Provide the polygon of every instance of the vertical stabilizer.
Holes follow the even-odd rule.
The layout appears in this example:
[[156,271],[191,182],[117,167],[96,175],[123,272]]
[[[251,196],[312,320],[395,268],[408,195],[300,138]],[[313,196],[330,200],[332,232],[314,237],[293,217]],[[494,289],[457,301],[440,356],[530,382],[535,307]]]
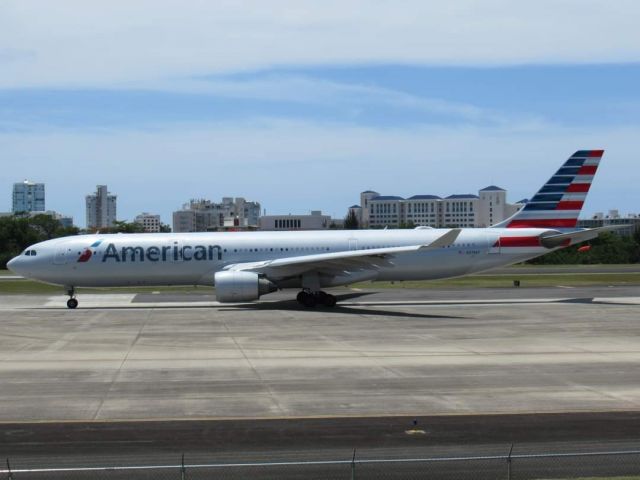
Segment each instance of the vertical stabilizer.
[[581,210],[603,154],[605,150],[581,150],[574,153],[524,207],[514,215],[501,223],[493,225],[497,228],[575,228]]

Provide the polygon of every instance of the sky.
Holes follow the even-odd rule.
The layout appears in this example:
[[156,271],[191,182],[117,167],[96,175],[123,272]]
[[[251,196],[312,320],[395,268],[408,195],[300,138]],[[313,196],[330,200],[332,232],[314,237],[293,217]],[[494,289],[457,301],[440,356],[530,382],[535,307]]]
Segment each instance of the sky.
[[396,1],[217,1],[113,0],[109,2],[62,0],[46,5],[36,0],[2,0],[0,8],[0,190],[0,211],[11,211],[11,185],[26,179],[46,183],[47,208],[72,216],[78,225],[85,226],[84,197],[102,183],[118,196],[118,219],[130,221],[143,211],[161,214],[163,222],[171,224],[171,213],[193,198],[243,197],[260,202],[268,214],[305,213],[316,209],[340,218],[367,188],[390,195],[474,193],[492,183],[507,189],[509,202],[531,197],[569,155],[580,149],[605,149],[605,155],[581,216],[616,208],[623,213],[640,213],[640,169],[637,165],[640,134],[640,5],[639,1],[545,0],[530,2],[508,0]]

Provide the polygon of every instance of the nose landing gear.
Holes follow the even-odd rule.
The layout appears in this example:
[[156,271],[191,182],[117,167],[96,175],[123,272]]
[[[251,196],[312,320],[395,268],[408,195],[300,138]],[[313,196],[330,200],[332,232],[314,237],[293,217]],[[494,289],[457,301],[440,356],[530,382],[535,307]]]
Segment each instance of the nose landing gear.
[[75,297],[75,291],[74,287],[68,287],[67,290],[67,294],[70,298],[67,302],[67,307],[70,309],[75,309],[78,305],[78,301]]
[[296,299],[300,304],[306,307],[310,308],[314,307],[319,304],[329,307],[334,307],[337,301],[336,297],[323,291],[313,292],[308,290],[304,290],[299,292]]

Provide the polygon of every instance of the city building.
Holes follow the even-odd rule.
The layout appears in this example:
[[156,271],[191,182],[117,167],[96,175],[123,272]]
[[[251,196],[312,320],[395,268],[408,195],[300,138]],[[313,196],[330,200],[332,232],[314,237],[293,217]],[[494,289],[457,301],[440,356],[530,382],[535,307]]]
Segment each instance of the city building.
[[510,217],[523,207],[527,200],[525,199],[513,204],[507,203],[506,197],[507,191],[497,186],[493,185],[484,188],[479,191],[479,197],[478,226],[483,227],[489,227],[505,219]]
[[268,215],[260,217],[259,224],[261,230],[320,230],[330,228],[333,219],[328,215],[323,215],[321,211],[312,211],[307,215]]
[[32,217],[35,215],[46,215],[51,217],[58,221],[64,228],[69,228],[74,226],[73,221],[73,217],[59,213],[55,211],[48,210],[43,212],[31,212],[30,215]]
[[93,229],[108,228],[113,226],[116,220],[116,206],[117,196],[111,194],[108,190],[106,185],[97,185],[96,194],[86,195],[86,225],[88,229]]
[[617,209],[609,210],[607,215],[601,212],[595,213],[591,218],[578,220],[577,227],[582,228],[595,228],[613,225],[623,225],[627,227],[614,230],[616,233],[622,236],[631,236],[640,229],[640,215],[636,214],[629,214],[625,216],[620,215]]
[[349,207],[349,211],[355,214],[362,228],[374,228],[412,226],[430,226],[436,228],[459,227],[465,228],[486,227],[493,225],[509,217],[521,208],[526,200],[513,204],[508,204],[506,200],[506,191],[500,187],[490,186],[479,191],[479,195],[469,194],[454,194],[443,198],[436,195],[421,194],[405,198],[393,195],[381,195],[377,192],[369,191],[362,192],[360,196],[361,204]]
[[160,215],[151,214],[147,212],[143,212],[135,217],[134,222],[143,226],[145,233],[159,233],[161,230],[161,226]]
[[45,211],[45,184],[32,182],[26,180],[20,183],[14,183],[13,187],[12,206],[12,213],[29,212],[41,212]]
[[22,218],[26,216],[27,217],[33,217],[37,215],[45,215],[50,216],[59,221],[62,226],[66,228],[73,227],[73,217],[58,213],[58,212],[47,210],[48,211],[24,212],[0,212],[0,218],[5,217],[9,217],[18,216]]
[[250,202],[241,197],[234,198],[230,197],[223,197],[222,202],[217,203],[204,199],[193,199],[180,210],[173,212],[173,232],[192,232],[226,230],[253,229],[258,228],[261,208],[259,202]]

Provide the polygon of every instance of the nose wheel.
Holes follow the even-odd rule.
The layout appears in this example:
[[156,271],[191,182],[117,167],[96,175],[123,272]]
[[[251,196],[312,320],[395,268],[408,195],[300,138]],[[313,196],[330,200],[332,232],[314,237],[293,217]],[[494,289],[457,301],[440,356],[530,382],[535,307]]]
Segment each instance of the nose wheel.
[[323,305],[329,307],[335,307],[337,300],[335,296],[322,291],[314,292],[304,290],[299,292],[296,298],[297,301],[302,305],[309,308],[315,307],[317,305]]
[[75,290],[73,287],[69,287],[68,289],[67,287],[67,293],[70,297],[68,301],[67,302],[67,306],[69,309],[73,309],[77,308],[78,304],[78,300],[75,297]]

